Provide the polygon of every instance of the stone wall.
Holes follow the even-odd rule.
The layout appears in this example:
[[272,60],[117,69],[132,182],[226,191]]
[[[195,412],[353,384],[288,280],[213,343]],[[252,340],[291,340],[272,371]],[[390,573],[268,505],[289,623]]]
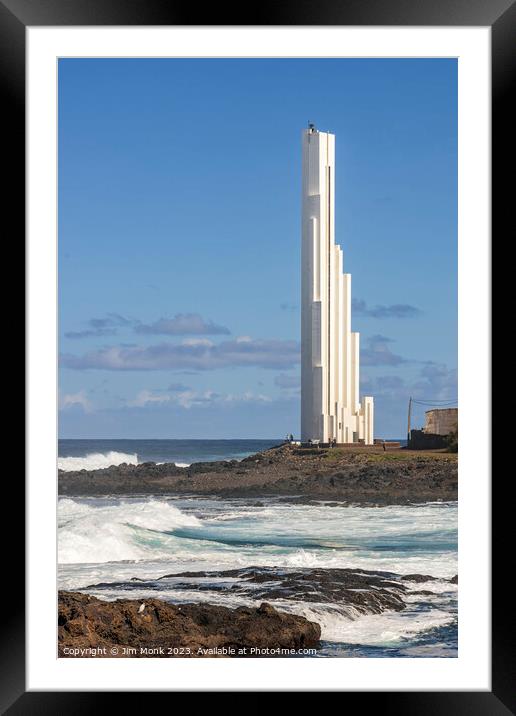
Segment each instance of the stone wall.
[[444,436],[448,435],[456,429],[458,422],[458,408],[447,408],[445,409],[434,409],[425,412],[425,425],[422,431],[427,434]]

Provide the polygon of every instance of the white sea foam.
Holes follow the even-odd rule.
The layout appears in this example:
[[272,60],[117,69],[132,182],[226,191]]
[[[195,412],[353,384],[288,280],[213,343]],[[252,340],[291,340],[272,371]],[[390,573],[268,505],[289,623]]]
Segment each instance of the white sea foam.
[[[455,618],[454,614],[440,609],[435,609],[420,612],[410,607],[402,612],[388,611],[378,614],[364,614],[353,608],[344,609],[323,603],[305,603],[287,600],[276,599],[273,603],[278,610],[302,616],[319,624],[321,628],[321,639],[328,642],[375,646],[401,646],[429,630],[451,624]],[[161,599],[175,603],[206,603],[233,608],[244,606],[257,607],[264,599],[252,599],[252,593],[245,596],[223,591],[201,591],[186,588],[170,590],[156,585],[155,589],[139,589],[136,582],[129,595],[133,599]],[[96,589],[89,587],[88,593],[105,600],[114,600],[121,597],[117,589]]]
[[92,453],[85,456],[77,457],[58,457],[58,469],[65,471],[92,470],[100,469],[118,465],[125,463],[134,465],[138,465],[138,458],[137,454],[127,454],[122,452],[110,451],[105,453]]
[[[404,597],[405,601],[409,601],[409,598],[414,601],[420,599],[418,592],[423,591],[430,591],[436,595],[447,595],[459,592],[458,591],[458,585],[447,581],[435,581],[433,580],[428,582],[416,583],[405,582],[405,585],[409,587],[410,591],[406,593]],[[415,593],[412,596],[411,592]]]
[[[457,553],[453,542],[456,525],[456,508],[344,508],[301,506],[271,506],[241,509],[229,503],[214,502],[210,517],[209,501],[143,499],[128,499],[110,501],[61,499],[59,513],[62,526],[59,538],[61,562],[114,562],[128,559],[149,561],[167,559],[174,570],[228,569],[234,566],[267,566],[378,569],[404,574],[417,573],[448,579],[457,573]],[[197,513],[197,517],[192,516],[192,507]],[[141,576],[137,568],[134,576]],[[424,587],[433,590],[430,583]]]
[[405,610],[400,612],[388,611],[381,614],[361,614],[351,618],[337,609],[332,609],[325,605],[284,605],[274,604],[280,608],[294,612],[320,624],[321,628],[321,638],[326,641],[374,646],[397,646],[403,641],[435,628],[445,626],[452,623],[455,618],[453,614],[435,609],[430,611],[420,612],[412,610]]
[[181,527],[196,527],[200,522],[192,515],[186,515],[169,502],[160,500],[123,501],[112,504],[101,503],[96,506],[86,503],[64,498],[60,500],[58,508],[59,538],[59,562],[64,564],[69,563],[99,563],[112,561],[152,559],[170,557],[172,551],[169,543],[173,538],[165,532]]
[[[390,571],[400,574],[426,574],[446,579],[457,573],[456,531],[457,505],[431,505],[373,508],[272,504],[253,506],[242,501],[147,498],[78,499],[62,498],[59,502],[59,586],[66,589],[88,588],[88,592],[104,599],[115,599],[128,594],[116,588],[95,591],[90,585],[105,582],[130,581],[133,577],[148,580],[183,571],[210,571],[252,566],[270,566],[289,568],[349,568]],[[401,612],[387,612],[377,615],[364,615],[341,605],[274,600],[274,605],[282,610],[303,615],[321,625],[323,641],[407,649],[417,644],[418,636],[431,629],[449,624],[455,619],[455,601],[458,587],[448,582],[430,580],[423,583],[405,583],[409,590],[403,597],[408,607]],[[156,581],[155,589],[139,589],[137,580],[130,593],[133,598],[157,597],[171,601],[202,601],[229,606],[258,604],[251,591],[244,595],[224,590],[198,591],[185,585],[171,589],[171,580]],[[422,600],[427,604],[426,610],[418,607]],[[427,591],[433,594],[417,595],[417,591]]]

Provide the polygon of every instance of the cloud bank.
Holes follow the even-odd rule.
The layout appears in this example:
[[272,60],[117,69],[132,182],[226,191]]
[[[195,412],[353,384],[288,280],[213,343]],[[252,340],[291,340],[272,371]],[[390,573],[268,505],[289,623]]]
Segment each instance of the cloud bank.
[[387,337],[377,334],[368,338],[365,347],[361,348],[360,353],[360,357],[361,365],[368,366],[396,366],[408,361],[405,358],[392,352],[388,345],[394,341]]
[[213,323],[212,321],[207,321],[198,314],[194,313],[178,313],[172,318],[161,318],[153,323],[148,324],[142,323],[138,323],[134,328],[135,332],[140,334],[157,335],[171,335],[175,336],[188,335],[229,335],[230,331],[227,327]]
[[392,318],[402,319],[409,318],[415,318],[422,315],[422,311],[416,307],[408,304],[378,305],[372,307],[368,307],[365,301],[360,299],[352,299],[352,311],[357,316],[365,316],[379,319]]
[[230,335],[230,330],[226,327],[204,319],[198,313],[178,313],[172,318],[161,318],[151,323],[144,323],[136,319],[126,317],[116,313],[109,313],[103,318],[93,318],[86,322],[87,329],[76,331],[68,331],[64,333],[66,338],[77,339],[91,337],[102,337],[116,335],[119,328],[132,328],[134,332],[139,334],[180,336],[191,335]]
[[125,317],[116,313],[109,313],[103,318],[92,318],[87,323],[88,328],[80,331],[68,331],[64,334],[66,338],[77,339],[88,337],[100,337],[117,334],[118,327],[127,327],[134,324],[134,320]]
[[404,406],[410,396],[419,400],[437,401],[442,400],[456,400],[458,387],[457,369],[451,369],[444,364],[434,363],[429,363],[422,367],[417,375],[410,379],[401,376],[391,375],[384,375],[373,378],[364,376],[363,380],[361,380],[360,389],[361,394],[373,395],[377,398],[384,398],[397,401]]
[[256,367],[270,369],[289,370],[300,362],[300,350],[298,341],[288,340],[254,340],[246,337],[214,344],[208,341],[188,341],[178,344],[165,343],[151,346],[111,346],[92,351],[80,356],[69,354],[61,354],[61,364],[65,367],[77,370],[142,371],[177,370],[190,369],[203,371],[223,368],[240,367]]
[[261,394],[256,394],[251,391],[247,391],[241,394],[233,394],[221,393],[211,390],[197,391],[189,389],[190,390],[176,391],[171,394],[158,393],[147,390],[143,390],[139,392],[135,399],[127,403],[127,407],[145,407],[149,405],[177,405],[183,408],[188,409],[195,407],[207,407],[217,405],[229,405],[241,403],[268,403],[273,401],[271,397]]

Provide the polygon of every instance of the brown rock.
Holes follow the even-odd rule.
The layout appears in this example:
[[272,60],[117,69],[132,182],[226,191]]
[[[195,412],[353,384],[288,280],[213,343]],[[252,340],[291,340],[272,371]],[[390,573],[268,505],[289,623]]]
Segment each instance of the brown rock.
[[339,449],[327,451],[296,450],[286,444],[243,459],[241,462],[225,461],[194,463],[186,468],[181,468],[172,463],[164,464],[119,465],[92,471],[65,472],[59,471],[59,495],[79,495],[196,494],[237,497],[297,496],[299,500],[315,499],[329,499],[358,504],[402,504],[431,501],[453,501],[457,499],[457,456],[437,451],[410,451],[399,449],[384,453],[381,447]]
[[319,646],[320,626],[300,616],[281,613],[265,602],[258,607],[242,607],[235,609],[206,604],[184,604],[178,606],[155,599],[147,600],[144,612],[139,614],[140,600],[103,601],[91,596],[80,593],[60,591],[59,598],[58,639],[59,657],[86,657],[97,656],[114,657],[129,656],[134,657],[267,656],[282,655],[271,653],[251,653],[252,648],[264,650],[315,648]]

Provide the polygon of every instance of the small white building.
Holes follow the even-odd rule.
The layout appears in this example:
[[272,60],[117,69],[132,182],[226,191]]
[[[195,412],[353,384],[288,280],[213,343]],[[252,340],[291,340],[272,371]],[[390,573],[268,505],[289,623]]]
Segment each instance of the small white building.
[[320,132],[312,125],[302,133],[302,268],[301,385],[301,437],[302,441],[319,440],[325,443],[335,440],[339,443],[354,443],[361,441],[368,445],[374,443],[374,406],[372,397],[359,398],[359,334],[351,331],[351,275],[343,272],[343,252],[339,245],[335,245],[335,135],[328,133]]

